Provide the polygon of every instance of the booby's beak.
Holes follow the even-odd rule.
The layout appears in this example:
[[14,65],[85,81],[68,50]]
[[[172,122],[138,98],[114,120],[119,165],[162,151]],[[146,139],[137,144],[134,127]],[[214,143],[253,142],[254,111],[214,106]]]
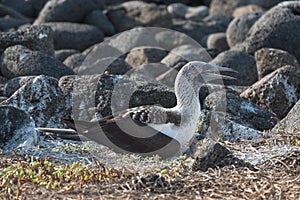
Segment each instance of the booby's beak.
[[219,66],[211,65],[212,66],[208,69],[202,72],[199,77],[199,81],[210,82],[208,81],[218,80],[222,80],[220,79],[227,80],[235,80],[236,78],[232,76],[226,75],[221,74],[221,72],[231,72],[238,73],[237,71],[227,67],[223,67]]

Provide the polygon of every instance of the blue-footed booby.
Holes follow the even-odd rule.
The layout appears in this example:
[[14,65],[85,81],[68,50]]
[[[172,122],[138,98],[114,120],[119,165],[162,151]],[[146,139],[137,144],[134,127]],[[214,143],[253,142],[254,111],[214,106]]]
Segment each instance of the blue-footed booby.
[[234,79],[230,76],[222,75],[219,73],[225,71],[234,72],[232,69],[213,65],[204,62],[196,61],[191,61],[184,65],[178,73],[175,80],[174,90],[177,100],[177,105],[172,108],[166,108],[156,105],[146,105],[127,109],[114,115],[108,116],[95,121],[75,121],[76,130],[43,128],[36,128],[41,132],[50,132],[58,136],[71,139],[78,138],[85,140],[91,140],[109,147],[118,152],[127,152],[136,153],[144,156],[148,156],[157,154],[163,158],[168,158],[181,155],[187,150],[193,141],[197,124],[201,113],[201,109],[199,99],[199,90],[204,83],[211,81],[223,79]]

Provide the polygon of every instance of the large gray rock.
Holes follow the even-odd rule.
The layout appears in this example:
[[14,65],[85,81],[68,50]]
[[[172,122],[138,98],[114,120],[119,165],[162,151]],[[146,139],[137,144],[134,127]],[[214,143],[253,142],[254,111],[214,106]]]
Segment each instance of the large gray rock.
[[167,6],[168,11],[173,17],[178,18],[182,18],[199,21],[201,20],[208,15],[208,8],[209,7],[205,6],[189,7],[182,3],[174,3]]
[[216,65],[220,66],[229,67],[237,71],[239,73],[231,74],[233,73],[229,74],[238,79],[235,80],[224,80],[225,84],[238,85],[245,85],[243,86],[254,84],[258,79],[256,63],[254,57],[243,52],[237,51],[228,50],[221,53],[216,56],[210,63]]
[[101,58],[96,60],[93,62],[86,61],[87,59],[84,60],[81,65],[75,68],[74,70],[77,74],[82,75],[90,75],[106,73],[116,75],[122,75],[126,73],[132,69],[132,68],[128,63],[123,60],[125,59],[110,57],[104,57],[106,58]]
[[250,14],[245,14],[234,18],[230,23],[227,29],[226,34],[227,40],[229,47],[232,47],[239,43],[241,43],[246,39],[247,35],[248,32],[254,23],[261,17],[262,13],[248,13]]
[[115,27],[118,32],[124,31],[138,26],[166,27],[168,27],[172,24],[171,19],[171,15],[169,14],[165,5],[157,5],[153,3],[147,3],[140,1],[129,1],[116,6],[110,7],[107,12],[108,17]]
[[240,96],[247,99],[252,102],[273,112],[277,114],[277,116],[281,119],[287,115],[287,114],[297,101],[300,97],[300,87],[299,89],[300,81],[300,69],[296,67],[288,65],[278,69],[270,74],[266,76],[259,81],[254,84],[242,93]]
[[8,18],[0,18],[0,29],[2,32],[6,32],[13,29],[16,29],[22,25],[27,24],[28,22],[28,20],[21,19],[17,19],[10,17],[6,17]]
[[234,92],[227,90],[226,94],[221,91],[217,91],[212,93],[208,95],[206,99],[206,103],[207,109],[213,111],[226,113],[226,119],[230,120],[242,125],[253,129],[262,131],[271,129],[276,125],[276,121],[272,118],[277,115],[252,103],[242,98]]
[[101,30],[96,27],[91,25],[75,23],[67,22],[47,22],[49,23],[45,23],[45,25],[49,26],[53,29],[54,45],[56,50],[61,49],[74,49],[82,51],[91,46],[104,40],[104,36]]
[[65,117],[66,103],[63,93],[59,87],[57,79],[51,77],[47,77],[43,75],[37,77],[23,86],[18,90],[8,99],[0,104],[1,105],[9,105],[23,110],[29,114],[33,119],[37,127],[43,127],[60,128],[64,126],[62,119]]
[[80,66],[81,66],[82,62],[85,60],[86,56],[81,53],[75,53],[77,54],[73,54],[66,58],[63,63],[70,68],[74,70],[76,68]]
[[35,20],[34,24],[41,24],[47,22],[82,22],[85,16],[91,11],[97,9],[103,9],[104,5],[102,0],[84,0],[86,1],[78,0],[63,0],[65,1],[57,0],[49,0],[40,12],[39,17]]
[[252,54],[254,54],[255,51],[264,47],[281,49],[286,51],[290,53],[300,60],[300,50],[297,45],[300,43],[300,20],[299,15],[300,5],[300,1],[292,1],[290,2],[285,2],[274,7],[268,11],[261,17],[259,18],[249,31],[246,40],[241,44],[236,46],[235,48],[246,52]]
[[282,130],[286,131],[290,133],[295,133],[293,132],[298,131],[299,133],[300,127],[300,101],[298,101],[289,112],[286,117],[281,120],[273,130]]
[[154,63],[159,62],[167,55],[167,51],[161,49],[144,47],[138,47],[138,48],[131,50],[127,55],[125,59],[126,62],[133,67],[137,67],[144,64],[150,63]]
[[95,10],[93,11],[87,15],[84,21],[84,23],[88,24],[93,25],[101,30],[104,34],[105,35],[110,36],[115,34],[116,32],[115,28],[113,25],[106,16],[107,15],[103,14],[101,10]]
[[221,32],[225,32],[232,18],[228,16],[209,16],[200,21],[182,20],[176,20],[173,22],[172,29],[186,34],[195,40],[199,42],[203,39],[203,37],[208,35],[212,33]]
[[230,165],[234,165],[236,167],[246,167],[250,169],[251,170],[255,170],[254,166],[234,156],[231,152],[231,151],[221,144],[220,143],[208,140],[204,140],[201,144],[200,148],[198,151],[197,156],[191,168],[195,171],[201,171],[205,172],[206,171],[210,168],[212,169],[219,168]]
[[4,50],[8,47],[13,46],[19,44],[27,47],[32,50],[39,51],[40,51],[49,55],[52,56],[54,55],[53,34],[53,32],[50,27],[49,27],[42,25],[40,26],[30,26],[26,28],[17,31],[7,32],[1,32],[0,35],[0,49]]
[[291,65],[300,68],[300,65],[295,57],[287,52],[283,50],[270,48],[263,48],[255,52],[255,57],[257,66],[258,74],[259,79],[281,67],[285,65]]
[[13,150],[17,148],[29,148],[35,145],[38,141],[38,136],[35,130],[35,124],[28,114],[22,110],[16,108],[11,106],[0,106],[0,146],[5,152]]
[[19,76],[21,77],[16,77],[11,79],[5,84],[4,91],[4,95],[7,97],[9,97],[21,87],[34,79],[37,76]]
[[44,74],[45,75],[52,76],[58,78],[64,75],[69,75],[73,74],[73,71],[59,61],[54,58],[44,54],[38,51],[32,51],[26,47],[19,45],[15,45],[17,46],[8,47],[4,52],[1,57],[1,71],[4,77],[10,78],[19,76],[38,75]]
[[73,49],[63,49],[55,51],[55,58],[58,60],[62,62],[68,57],[74,54],[79,53],[80,53],[80,51]]
[[26,0],[2,0],[1,3],[2,4],[12,8],[16,11],[28,17],[32,18],[34,15],[33,8],[30,2]]
[[207,48],[212,49],[217,48],[215,49],[220,49],[222,51],[228,50],[229,48],[226,37],[226,33],[213,33],[209,35],[207,41]]
[[68,101],[73,103],[73,107],[72,109],[74,118],[79,119],[91,120],[96,116],[101,117],[109,115],[128,108],[144,105],[148,105],[159,104],[165,107],[172,107],[176,105],[176,98],[173,92],[166,87],[156,84],[139,81],[139,83],[130,79],[127,76],[102,74],[103,75],[88,75],[76,77],[64,77],[60,79],[60,85],[66,96],[72,99]]
[[187,44],[183,45],[181,45],[171,50],[166,57],[164,57],[161,61],[161,63],[165,64],[169,67],[174,67],[177,63],[181,62],[198,61],[208,62],[211,61],[211,58],[206,49],[202,48],[198,46]]

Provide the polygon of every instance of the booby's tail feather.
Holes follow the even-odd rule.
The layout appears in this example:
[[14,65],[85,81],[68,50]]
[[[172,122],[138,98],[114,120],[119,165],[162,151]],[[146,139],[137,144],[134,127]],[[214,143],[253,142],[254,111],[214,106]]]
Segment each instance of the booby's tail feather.
[[89,139],[79,134],[74,130],[73,129],[69,129],[51,128],[36,128],[37,131],[41,133],[44,133],[48,135],[55,136],[53,137],[58,137],[62,139],[72,140],[79,141],[88,141]]

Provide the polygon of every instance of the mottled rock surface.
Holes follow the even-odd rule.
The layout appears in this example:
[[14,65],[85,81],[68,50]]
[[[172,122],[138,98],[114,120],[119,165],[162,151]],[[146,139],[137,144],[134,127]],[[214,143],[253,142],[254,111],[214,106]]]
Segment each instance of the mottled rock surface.
[[58,78],[64,75],[69,75],[73,74],[73,71],[59,61],[49,56],[38,51],[32,51],[26,47],[19,45],[15,45],[17,46],[12,46],[7,48],[2,55],[0,61],[2,75],[9,78],[20,76],[39,75],[43,74],[45,75],[52,76]]
[[9,97],[21,87],[34,79],[37,76],[20,76],[11,79],[5,84],[4,91],[4,95],[7,97]]
[[242,93],[240,96],[247,99],[252,102],[273,112],[277,114],[280,119],[286,116],[289,111],[294,105],[300,97],[300,69],[296,67],[288,65],[278,69],[270,74],[266,76],[259,81],[254,84]]
[[27,113],[21,110],[11,106],[0,106],[0,147],[5,151],[11,151],[18,147],[25,148],[29,148],[36,144],[38,140],[37,132],[35,130],[35,124],[34,122]]
[[266,75],[285,65],[291,65],[300,68],[300,64],[294,56],[283,50],[270,48],[263,48],[255,52],[255,56],[257,67],[258,75],[259,79],[263,78]]
[[53,34],[53,32],[50,27],[49,27],[43,25],[39,26],[31,26],[17,31],[9,32],[1,32],[0,35],[0,49],[4,50],[5,48],[19,44],[25,46],[31,50],[40,51],[47,54],[51,56],[54,55]]
[[281,120],[273,130],[277,130],[275,131],[281,130],[288,131],[286,132],[292,133],[299,132],[300,130],[300,101],[298,101],[289,112],[286,117]]
[[250,14],[245,14],[234,18],[230,23],[226,31],[226,35],[228,44],[230,47],[234,47],[236,44],[241,43],[246,39],[247,35],[248,32],[254,23],[261,17],[262,13],[248,13]]
[[66,102],[62,92],[58,85],[57,79],[51,77],[47,77],[43,75],[38,76],[30,82],[23,86],[8,99],[0,104],[13,106],[22,110],[28,113],[33,119],[37,127],[45,127],[60,128],[64,125],[62,121],[65,115],[66,106]]
[[261,17],[257,21],[251,28],[244,42],[240,45],[236,46],[236,50],[237,49],[244,51],[252,55],[255,51],[264,47],[275,48],[284,50],[290,53],[300,60],[300,49],[297,47],[300,42],[300,20],[299,16],[300,2],[298,1],[292,1],[290,2],[285,2],[274,7],[269,10]]

